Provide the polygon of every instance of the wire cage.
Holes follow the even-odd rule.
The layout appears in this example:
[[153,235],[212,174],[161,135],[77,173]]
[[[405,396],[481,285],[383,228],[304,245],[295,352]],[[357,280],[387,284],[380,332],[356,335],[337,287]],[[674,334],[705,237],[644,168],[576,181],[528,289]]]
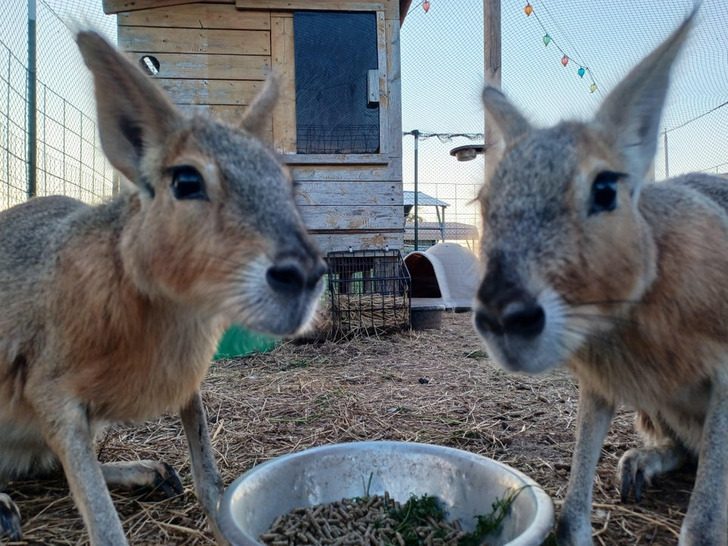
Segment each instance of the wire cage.
[[334,333],[347,335],[360,333],[366,335],[409,328],[411,319],[411,279],[399,250],[387,250],[355,250],[331,252],[327,253],[328,273],[328,288],[330,296],[332,328]]

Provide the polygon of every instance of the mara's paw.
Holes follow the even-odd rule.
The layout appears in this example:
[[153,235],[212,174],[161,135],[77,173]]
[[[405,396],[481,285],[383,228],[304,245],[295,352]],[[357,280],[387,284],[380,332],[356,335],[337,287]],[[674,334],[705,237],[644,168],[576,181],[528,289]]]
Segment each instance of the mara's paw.
[[630,449],[622,455],[619,461],[617,471],[620,482],[620,496],[623,503],[627,503],[632,492],[636,502],[640,502],[642,497],[642,493],[645,483],[645,473],[644,469],[648,464],[648,458],[642,450],[638,449]]
[[679,448],[672,446],[650,448],[637,448],[631,449],[624,453],[620,459],[618,466],[618,477],[620,481],[621,502],[626,503],[632,494],[636,502],[640,502],[645,485],[649,485],[654,477],[675,469],[685,461],[685,453]]
[[155,493],[159,493],[168,498],[184,493],[184,489],[178,474],[172,466],[166,463],[148,460],[143,461],[106,463],[102,465],[102,471],[107,484],[112,487],[118,487],[130,490],[137,489],[149,489]]
[[0,493],[0,539],[5,537],[12,541],[18,541],[22,540],[21,523],[20,514],[17,507],[7,494]]

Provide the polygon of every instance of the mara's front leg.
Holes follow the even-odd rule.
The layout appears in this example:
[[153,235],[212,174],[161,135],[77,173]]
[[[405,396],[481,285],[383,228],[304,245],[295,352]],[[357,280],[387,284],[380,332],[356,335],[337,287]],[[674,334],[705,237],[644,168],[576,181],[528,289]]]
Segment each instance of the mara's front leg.
[[211,529],[219,545],[228,543],[222,535],[218,524],[218,515],[220,499],[223,491],[223,484],[215,460],[206,419],[206,415],[199,392],[196,392],[186,406],[182,408],[180,415],[188,442],[190,452],[191,464],[197,497],[205,512]]
[[686,516],[681,529],[679,544],[683,546],[725,546],[728,542],[728,366],[717,372],[713,380],[708,409],[703,427],[701,447],[699,456],[697,473]]
[[592,544],[591,512],[593,480],[601,449],[615,409],[600,396],[581,385],[577,418],[576,441],[567,491],[559,518],[557,533],[558,544],[564,546],[583,546]]
[[72,495],[85,523],[91,544],[95,546],[121,546],[127,543],[120,520],[111,499],[93,444],[93,436],[86,409],[80,402],[63,394],[53,382],[48,381],[33,394],[33,405],[40,421],[43,434],[49,447],[55,454],[61,463]]

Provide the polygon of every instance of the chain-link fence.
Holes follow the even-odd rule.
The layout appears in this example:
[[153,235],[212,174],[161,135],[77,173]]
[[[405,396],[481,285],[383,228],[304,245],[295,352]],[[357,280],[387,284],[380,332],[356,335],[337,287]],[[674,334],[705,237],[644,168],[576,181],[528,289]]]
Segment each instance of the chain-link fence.
[[[413,130],[436,136],[420,139],[417,162],[417,184],[420,195],[418,241],[421,249],[439,240],[451,240],[473,247],[472,226],[479,228],[479,214],[474,199],[483,181],[483,155],[471,162],[459,162],[449,154],[455,146],[482,143],[483,113],[479,100],[483,79],[483,0],[428,0],[429,12],[415,0],[402,28],[403,141],[405,201],[414,193],[415,167]],[[551,125],[563,118],[589,119],[607,94],[643,56],[670,34],[695,5],[691,0],[667,0],[656,5],[636,0],[615,3],[610,0],[574,0],[566,3],[553,0],[501,0],[502,86],[505,93],[537,126]],[[655,164],[656,181],[690,171],[728,173],[728,72],[724,71],[728,37],[728,4],[719,0],[704,0],[692,36],[676,66],[663,118]],[[414,242],[414,211],[410,208],[406,231],[410,249]],[[532,6],[528,17],[523,8]],[[472,138],[451,136],[465,133]]]
[[[459,162],[449,153],[457,146],[482,143],[483,115],[479,100],[483,77],[483,9],[481,0],[429,0],[430,10],[425,13],[421,2],[414,1],[402,29],[403,157],[407,242],[414,244],[414,206],[415,160],[413,131],[419,131],[417,162],[418,243],[425,247],[437,240],[453,240],[475,249],[479,218],[475,197],[484,177],[482,155],[476,161]],[[28,3],[3,1],[0,23],[0,209],[22,202],[28,197],[29,143],[35,142],[36,155],[37,195],[64,193],[93,203],[113,193],[113,172],[100,151],[95,123],[95,111],[90,78],[79,56],[68,26],[80,21],[115,39],[115,19],[101,13],[101,2],[90,0],[37,0],[37,97],[35,138],[29,137]],[[661,3],[658,11],[637,0],[622,2],[618,11],[610,0],[576,0],[566,3],[544,0],[529,2],[538,18],[524,15],[525,0],[501,0],[502,26],[502,74],[504,91],[538,125],[554,124],[561,116],[583,118],[590,116],[606,94],[641,57],[671,32],[692,6],[692,0],[672,0]],[[676,77],[665,111],[655,166],[656,180],[694,170],[723,174],[728,171],[728,73],[723,70],[728,33],[728,5],[718,0],[704,0],[696,29],[676,70]],[[579,78],[577,69],[586,66],[598,88],[589,93],[590,78]],[[572,58],[568,66],[561,65],[561,53],[556,44]],[[554,41],[545,45],[545,33]]]
[[671,126],[665,125],[660,135],[659,146],[655,162],[655,178],[659,180],[692,171],[699,171],[713,174],[728,175],[728,100],[711,107],[711,101],[707,101],[704,112]]
[[[441,240],[454,241],[475,250],[480,222],[477,205],[473,202],[482,183],[483,175],[482,155],[476,161],[460,162],[450,152],[457,147],[470,144],[483,144],[483,114],[479,99],[483,81],[483,15],[482,0],[431,0],[429,12],[425,12],[421,2],[414,1],[401,30],[403,129],[403,175],[405,195],[405,250],[413,250],[416,238],[418,248],[422,250]],[[419,131],[417,161],[415,161],[415,138],[412,131]],[[414,209],[415,171],[417,175],[417,214]]]
[[27,84],[27,68],[19,58],[7,47],[3,44],[0,48],[0,62],[2,66],[0,73],[0,98],[4,107],[0,115],[0,175],[2,179],[0,186],[0,209],[22,202],[26,198],[28,190],[27,181],[27,151],[28,147],[27,128],[28,119],[27,114],[26,88]]
[[[89,202],[97,202],[114,192],[114,173],[101,150],[96,127],[96,116],[91,79],[73,41],[72,27],[82,24],[96,29],[115,41],[115,19],[102,15],[100,2],[32,0],[28,2],[5,3],[0,23],[0,210],[22,202],[32,195],[64,194]],[[35,51],[35,78],[33,72],[33,51]]]

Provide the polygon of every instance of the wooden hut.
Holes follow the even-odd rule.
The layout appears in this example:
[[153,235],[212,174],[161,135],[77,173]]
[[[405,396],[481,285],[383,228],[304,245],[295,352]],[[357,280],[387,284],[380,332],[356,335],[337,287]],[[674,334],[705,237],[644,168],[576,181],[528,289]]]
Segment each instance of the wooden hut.
[[155,0],[103,0],[105,13],[118,15],[118,45],[145,68],[184,110],[207,111],[230,120],[240,115],[273,69],[281,76],[281,98],[271,118],[268,136],[299,184],[298,200],[308,227],[323,251],[403,247],[402,191],[402,149],[399,29],[411,0],[221,0],[209,1]]

